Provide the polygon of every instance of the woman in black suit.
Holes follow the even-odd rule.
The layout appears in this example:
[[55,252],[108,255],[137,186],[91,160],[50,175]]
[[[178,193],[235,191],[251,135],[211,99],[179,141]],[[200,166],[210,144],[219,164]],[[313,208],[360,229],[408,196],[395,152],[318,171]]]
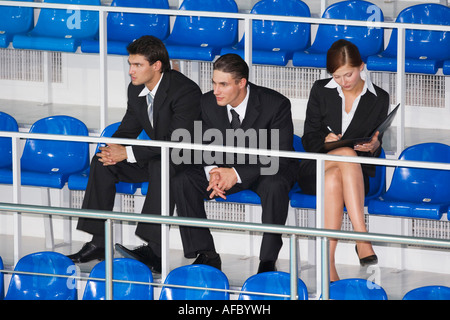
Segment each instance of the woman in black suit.
[[[353,148],[341,147],[327,152],[324,147],[324,143],[345,139],[357,138],[369,136],[382,121],[386,118],[389,106],[389,95],[385,91],[371,83],[367,75],[357,47],[349,41],[343,40],[338,40],[330,48],[327,54],[327,70],[333,78],[318,80],[312,87],[307,107],[302,143],[307,152],[326,153],[335,155],[379,157],[381,150],[381,135],[377,132],[370,142],[358,145]],[[375,166],[331,161],[325,161],[325,207],[324,228],[329,229],[335,229],[340,230],[342,222],[343,212],[345,206],[351,220],[354,230],[360,232],[367,232],[364,219],[364,198],[369,190],[369,176],[375,176]],[[298,178],[299,185],[305,193],[316,194],[316,160],[301,160]],[[356,249],[361,265],[374,264],[378,262],[370,242],[357,241]],[[333,238],[330,242],[330,281],[339,280],[334,257],[337,244],[337,240]]]

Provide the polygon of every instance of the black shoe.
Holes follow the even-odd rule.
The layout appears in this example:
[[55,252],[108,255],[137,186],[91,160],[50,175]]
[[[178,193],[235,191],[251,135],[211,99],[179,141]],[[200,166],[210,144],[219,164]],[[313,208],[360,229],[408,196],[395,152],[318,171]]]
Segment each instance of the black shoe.
[[115,248],[122,256],[140,261],[141,262],[148,266],[151,271],[157,273],[161,273],[161,258],[156,255],[153,251],[148,245],[144,245],[136,248],[132,250],[128,249],[120,244],[115,244]]
[[276,264],[276,261],[260,261],[260,263],[258,269],[258,273],[268,272],[273,271],[277,271],[275,264]]
[[357,246],[355,244],[355,250],[357,254],[360,261],[360,265],[363,266],[369,265],[373,265],[378,263],[378,259],[376,255],[371,255],[363,258],[359,258]]
[[67,256],[75,263],[83,263],[88,262],[94,260],[104,260],[105,258],[105,249],[106,248],[95,245],[91,242],[86,242],[83,246],[80,251],[74,254]]
[[221,262],[220,255],[215,252],[209,251],[205,252],[200,252],[193,264],[202,264],[211,266],[221,270]]

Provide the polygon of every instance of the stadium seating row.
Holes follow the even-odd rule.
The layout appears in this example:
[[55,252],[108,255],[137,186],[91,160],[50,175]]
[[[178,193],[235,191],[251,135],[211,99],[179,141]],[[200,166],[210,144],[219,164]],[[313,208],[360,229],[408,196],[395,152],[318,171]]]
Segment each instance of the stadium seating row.
[[[393,30],[388,45],[384,48],[385,29],[374,27],[320,24],[314,41],[311,45],[311,25],[306,23],[254,20],[252,27],[252,63],[286,66],[289,60],[296,67],[324,68],[327,50],[334,41],[344,38],[354,42],[358,47],[369,70],[395,72],[397,68],[397,29]],[[232,52],[244,55],[244,38],[238,39],[238,19],[222,18],[177,16],[171,33],[168,15],[110,12],[107,19],[107,51],[111,54],[127,55],[126,45],[143,34],[150,34],[160,38],[164,41],[172,59],[212,61],[217,55]],[[99,52],[98,31],[98,12],[83,10],[80,11],[43,8],[34,28],[32,8],[0,6],[0,47],[8,47],[12,41],[13,48],[74,52],[80,47],[82,52],[90,53]],[[405,71],[411,73],[435,74],[442,67],[444,74],[450,74],[450,38],[447,31],[413,30],[405,30]],[[383,22],[384,18],[382,10],[371,2],[357,0],[338,2],[327,7],[321,18]],[[401,23],[450,25],[450,7],[438,4],[420,4],[406,8],[399,13],[395,21]],[[286,16],[311,17],[309,7],[300,0],[261,0],[254,5],[250,13]],[[178,10],[185,10],[219,12],[238,12],[238,8],[234,0],[184,0]],[[111,6],[168,9],[168,0],[145,0],[139,1],[113,0]],[[100,0],[44,0],[50,3],[62,3],[76,5],[100,5]]]
[[[3,264],[0,256],[0,300],[77,300],[78,296],[77,289],[78,276],[76,267],[70,259],[60,253],[47,251],[29,254],[21,258],[15,267],[5,296],[3,291],[4,287]],[[186,265],[172,270],[166,277],[160,293],[159,300],[230,300],[230,295],[228,278],[221,270],[205,265]],[[113,282],[113,300],[154,300],[153,275],[147,266],[137,260],[125,258],[114,258],[113,263],[113,279],[121,282]],[[290,295],[290,273],[276,271],[257,274],[250,277],[244,282],[238,300],[288,300]],[[336,281],[330,284],[330,299],[337,300],[388,300],[388,296],[385,290],[377,284],[365,279],[353,278]],[[91,271],[83,293],[82,300],[105,300],[105,277],[105,262],[101,261]],[[414,289],[404,295],[403,300],[450,300],[450,287],[433,285]],[[297,287],[299,300],[308,300],[308,293],[306,285],[302,280],[298,278]],[[53,275],[59,275],[60,277],[24,274],[18,272],[39,273]],[[184,286],[196,288],[181,288],[175,286]]]

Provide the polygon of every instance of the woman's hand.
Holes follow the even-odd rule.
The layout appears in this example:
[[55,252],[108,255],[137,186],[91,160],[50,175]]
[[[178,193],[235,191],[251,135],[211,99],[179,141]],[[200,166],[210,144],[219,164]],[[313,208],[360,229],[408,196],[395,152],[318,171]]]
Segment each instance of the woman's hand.
[[362,152],[368,152],[373,153],[379,148],[381,144],[379,140],[378,139],[379,133],[378,130],[369,142],[357,145],[355,145],[354,150]]

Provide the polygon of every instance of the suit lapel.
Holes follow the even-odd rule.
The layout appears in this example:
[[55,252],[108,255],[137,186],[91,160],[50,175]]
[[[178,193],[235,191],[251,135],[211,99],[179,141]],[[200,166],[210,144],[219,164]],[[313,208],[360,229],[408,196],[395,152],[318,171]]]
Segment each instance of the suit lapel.
[[[337,90],[335,89],[331,89],[325,88],[329,92],[324,93],[328,101],[326,105],[329,106],[327,111],[329,115],[327,118],[330,119],[330,123],[326,123],[325,125],[330,126],[337,134],[341,133],[342,129],[342,100]],[[325,131],[330,131],[326,128],[324,128]]]
[[158,120],[159,116],[159,112],[167,96],[167,91],[170,85],[169,76],[169,72],[171,71],[168,71],[163,74],[163,77],[160,84],[159,85],[153,104],[153,121],[154,127]]
[[244,130],[251,128],[258,117],[260,113],[260,101],[257,92],[258,88],[254,85],[250,83],[250,94],[247,105],[246,113],[243,122],[242,120],[241,128]]
[[[370,116],[373,106],[376,101],[376,96],[369,92],[366,92],[361,98],[358,105],[357,109],[351,122],[347,129],[345,136],[353,134],[351,132],[360,131],[358,128],[365,125],[365,121],[364,121],[366,117]],[[366,129],[361,131],[367,131]]]

